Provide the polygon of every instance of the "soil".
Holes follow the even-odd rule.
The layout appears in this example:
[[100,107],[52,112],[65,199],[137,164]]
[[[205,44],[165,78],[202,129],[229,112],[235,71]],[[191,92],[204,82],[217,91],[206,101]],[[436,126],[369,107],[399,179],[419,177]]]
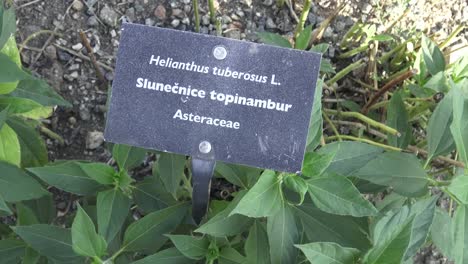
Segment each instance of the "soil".
[[[52,117],[46,121],[50,129],[63,136],[65,144],[61,145],[58,141],[45,137],[48,146],[50,160],[67,159],[75,159],[108,162],[112,158],[102,136],[106,115],[107,88],[100,87],[96,71],[92,64],[84,58],[90,55],[82,44],[79,34],[80,30],[84,31],[91,44],[98,62],[104,65],[101,69],[107,81],[112,83],[115,57],[119,43],[119,32],[120,24],[125,21],[153,26],[167,27],[193,31],[193,13],[191,0],[124,0],[120,1],[112,0],[103,1],[91,0],[15,0],[18,24],[17,42],[21,43],[34,34],[38,34],[25,44],[21,54],[24,65],[36,75],[45,79],[60,94],[74,106],[70,108],[57,107]],[[465,0],[427,1],[399,0],[392,3],[388,1],[354,1],[349,1],[345,8],[325,32],[322,42],[330,43],[330,49],[324,57],[332,60],[338,71],[348,64],[335,60],[339,50],[337,45],[348,29],[358,20],[379,25],[379,31],[403,13],[408,5],[412,12],[394,26],[400,31],[410,33],[412,29],[437,34],[443,39],[459,24],[466,23],[468,18],[468,7]],[[250,41],[258,41],[255,32],[267,31],[280,33],[288,37],[292,37],[296,22],[287,7],[277,8],[274,0],[241,0],[235,1],[219,0],[218,15],[221,19],[223,36]],[[332,0],[314,1],[306,24],[313,24],[315,28],[330,15],[338,6],[337,2]],[[216,28],[209,20],[207,4],[205,0],[200,0],[201,32],[207,34],[216,34]],[[425,248],[415,259],[415,263],[449,263],[439,254],[430,248]],[[466,30],[459,35],[458,44],[466,45],[468,37]],[[295,0],[295,13],[299,16],[303,1]],[[143,172],[151,173],[149,169],[141,168]]]

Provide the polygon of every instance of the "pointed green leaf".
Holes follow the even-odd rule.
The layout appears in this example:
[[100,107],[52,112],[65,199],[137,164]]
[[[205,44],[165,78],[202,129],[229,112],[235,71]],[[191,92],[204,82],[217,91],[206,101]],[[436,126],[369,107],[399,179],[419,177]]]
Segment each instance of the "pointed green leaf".
[[343,247],[335,243],[325,242],[320,242],[316,243],[312,243],[301,245],[296,245],[305,255],[310,262],[316,264],[349,264],[356,263],[360,251],[356,249]]
[[[16,43],[14,35],[12,35],[8,37],[7,36],[5,44],[0,50],[0,55],[5,55],[5,57],[0,58],[0,62],[2,60],[9,59],[9,61],[3,62],[9,64],[10,67],[14,67],[17,69],[10,69],[12,73],[16,73],[20,75],[27,74],[20,70],[22,66],[20,55]],[[17,87],[18,81],[14,81],[6,82],[0,81],[0,94],[7,94],[13,91]],[[3,36],[0,36],[0,41],[2,41]],[[0,73],[0,77],[1,77],[3,73]],[[0,69],[3,65],[0,65]],[[14,77],[13,75],[8,77]]]
[[218,173],[227,180],[232,183],[245,189],[247,189],[248,181],[247,177],[246,179],[247,174],[243,171],[241,166],[219,162],[217,162],[215,170]]
[[3,3],[0,7],[0,50],[2,49],[9,38],[15,33],[16,29],[16,20],[15,11],[13,7],[8,8],[10,9],[5,9],[5,7]]
[[376,215],[377,211],[373,205],[363,197],[351,181],[344,177],[335,176],[333,177],[321,177],[308,180],[309,193],[314,203],[320,209],[326,212],[339,215],[349,215],[357,217]]
[[466,250],[468,247],[468,210],[466,205],[459,205],[456,210],[453,219],[452,230],[453,244],[452,253],[454,261],[458,264],[458,263],[463,264],[468,263],[468,251]]
[[250,229],[249,234],[245,243],[245,251],[247,258],[247,264],[269,264],[270,262],[268,235],[264,226],[259,220],[256,220]]
[[284,264],[295,263],[297,255],[297,250],[293,245],[299,242],[300,235],[296,223],[292,209],[288,204],[282,203],[280,210],[274,215],[268,217],[267,226],[267,231],[270,248],[270,258],[272,264]]
[[205,257],[208,252],[208,248],[210,243],[206,236],[200,238],[186,235],[167,235],[171,241],[180,252],[185,256],[190,259],[199,260]]
[[307,140],[306,148],[308,152],[312,152],[320,143],[321,138],[323,133],[323,123],[322,110],[322,105],[321,101],[322,99],[323,79],[318,79],[316,87],[314,93],[314,99],[311,116],[309,124],[309,130]]
[[426,66],[428,70],[431,75],[434,75],[441,71],[445,70],[445,59],[443,54],[437,45],[424,35],[422,38],[422,46],[421,46],[423,54],[423,58]]
[[310,51],[319,53],[323,54],[328,50],[329,46],[329,44],[327,43],[322,43],[315,45],[311,47]]
[[44,106],[53,106],[58,105],[66,107],[71,107],[72,105],[61,97],[53,88],[48,85],[46,81],[39,79],[30,79],[26,80],[19,81],[17,88],[11,93],[12,96],[21,98],[25,98],[30,99]]
[[39,253],[33,249],[29,247],[25,249],[25,257],[24,255],[22,264],[36,264],[40,261],[39,260],[41,257]]
[[71,231],[68,229],[64,229],[59,227],[48,225],[39,224],[39,225],[24,226],[12,227],[15,233],[19,235],[27,244],[42,255],[63,261],[62,263],[67,263],[64,261],[71,261],[75,259],[81,259],[82,264],[84,260],[75,253],[72,248],[72,242]]
[[[6,55],[4,53],[0,53],[0,82],[4,85],[7,83],[14,83],[23,80],[32,78],[30,75],[25,72],[10,58]],[[8,91],[4,89],[1,89],[5,87],[0,86],[0,94],[4,94],[12,91],[11,89]]]
[[288,48],[292,48],[292,47],[289,41],[280,35],[278,34],[267,32],[258,32],[257,34],[262,42],[266,44],[282,47]]
[[452,112],[453,105],[452,104],[453,97],[451,93],[449,93],[440,101],[431,116],[429,120],[427,131],[428,150],[429,154],[428,160],[433,158],[439,155],[444,155],[452,151],[455,147],[454,141],[450,131],[450,125],[452,121],[453,117]]
[[197,232],[207,234],[217,237],[221,237],[230,236],[242,233],[244,231],[249,228],[253,220],[243,215],[235,214],[237,215],[230,215],[230,214],[244,196],[246,192],[242,191],[237,194],[233,201],[229,203],[228,207],[216,215],[194,231]]
[[30,99],[22,98],[7,96],[0,96],[0,109],[5,109],[8,105],[9,109],[9,112],[13,114],[17,114],[26,113],[35,109],[41,108],[43,106],[42,105]]
[[160,177],[167,191],[171,193],[176,200],[177,198],[177,191],[184,176],[184,171],[186,160],[185,156],[169,153],[162,153],[160,156],[158,161],[154,164],[153,171],[153,175],[156,177]]
[[352,247],[357,248],[364,252],[370,247],[367,218],[358,218],[347,216],[340,216],[326,213],[309,204],[305,204],[301,206],[295,207],[295,213],[301,221],[305,234],[310,242],[334,242],[344,247]]
[[240,214],[252,217],[265,217],[275,215],[280,209],[282,200],[279,180],[274,171],[269,170],[265,170],[258,181],[247,193],[241,200],[239,203],[229,215]]
[[126,196],[118,189],[111,189],[113,190],[103,191],[98,193],[97,200],[97,212],[98,226],[99,234],[103,236],[109,244],[115,237],[122,227],[128,214],[130,210],[131,200]]
[[134,201],[138,206],[142,210],[146,213],[154,212],[167,207],[177,202],[172,196],[164,187],[160,179],[156,179],[155,177],[150,177],[134,185],[135,188],[133,189]]
[[298,175],[296,174],[289,174],[284,177],[284,181],[283,182],[287,188],[293,191],[298,194],[299,194],[300,200],[298,204],[302,204],[305,198],[305,196],[308,190],[308,185],[306,181]]
[[435,214],[434,220],[431,229],[431,235],[432,241],[440,252],[445,256],[451,259],[452,255],[453,246],[452,233],[452,219],[447,212],[437,208]]
[[0,194],[0,215],[4,214],[9,215],[13,214],[13,213],[10,208]]
[[218,264],[244,264],[245,262],[245,257],[241,254],[235,249],[230,247],[226,247],[221,249],[218,262],[220,263]]
[[305,27],[301,33],[298,36],[296,40],[295,47],[295,49],[303,50],[307,49],[309,43],[311,39],[312,27],[312,25],[308,25],[310,26]]
[[17,224],[18,226],[29,225],[39,224],[39,221],[35,215],[33,211],[33,210],[26,206],[22,203],[18,203],[16,204],[17,218]]
[[308,152],[310,153],[306,153],[303,164],[303,167],[302,172],[304,176],[311,177],[317,177],[322,175],[325,170],[329,167],[336,153],[332,152],[330,153],[320,154],[316,152]]
[[35,179],[28,175],[19,168],[11,164],[7,163],[3,161],[0,161],[0,195],[5,201],[10,202],[14,202],[27,200],[36,199],[48,194],[48,192],[42,188],[42,187]]
[[123,245],[126,251],[136,251],[145,249],[156,250],[162,246],[168,239],[163,235],[171,232],[180,224],[187,212],[188,207],[186,203],[181,203],[147,215],[130,225],[125,232]]
[[17,135],[11,127],[4,123],[0,130],[0,160],[8,162],[17,166],[20,166],[21,160],[21,149],[19,140]]
[[80,255],[92,257],[100,257],[106,254],[107,244],[103,237],[97,234],[94,223],[91,219],[82,208],[78,203],[78,208],[77,213],[74,219],[71,230],[72,234],[73,250]]
[[148,256],[140,260],[131,263],[134,264],[155,264],[153,263],[162,264],[188,264],[195,263],[195,261],[184,256],[178,249],[174,248],[170,248],[161,251],[153,255]]
[[47,183],[62,190],[80,195],[91,195],[96,193],[104,187],[104,186],[100,184],[90,177],[83,171],[78,162],[69,161],[69,162],[53,164],[44,167],[28,168],[27,170],[34,174]]
[[399,131],[401,135],[399,136],[388,134],[388,141],[391,146],[394,146],[399,148],[406,149],[411,141],[412,137],[412,129],[410,125],[408,115],[405,104],[403,100],[400,92],[395,92],[392,97],[389,103],[387,113],[387,125]]
[[410,242],[411,236],[411,228],[413,223],[413,219],[409,219],[409,220],[402,224],[397,228],[388,236],[383,239],[376,241],[374,247],[369,250],[364,258],[364,263],[369,264],[390,264],[401,263],[404,255]]
[[114,184],[117,172],[110,166],[106,164],[102,163],[79,163],[79,165],[84,172],[91,178],[95,180],[97,182],[103,185],[110,185]]
[[52,194],[48,194],[38,199],[30,200],[22,202],[25,206],[29,207],[37,218],[40,224],[41,223],[46,224],[50,223],[54,220],[57,215],[57,213],[54,200],[53,199]]
[[19,263],[20,259],[24,254],[25,249],[26,245],[23,241],[15,239],[2,239],[4,240],[0,240],[0,264],[4,264]]
[[454,178],[448,187],[448,190],[462,203],[466,205],[468,205],[468,175],[459,175]]
[[457,150],[460,157],[458,158],[468,167],[468,111],[468,94],[465,99],[462,89],[458,87],[453,87],[453,120],[450,129],[451,132],[456,145]]
[[427,187],[428,183],[426,179],[426,173],[417,157],[412,154],[395,152],[388,152],[379,155],[368,163],[353,175],[361,179],[367,180],[375,184],[393,187],[396,192],[402,195],[410,197],[418,197],[427,193]]
[[146,150],[141,148],[125,145],[120,144],[116,144],[113,148],[112,154],[118,165],[121,170],[128,170],[132,169],[140,164],[144,159],[146,154]]

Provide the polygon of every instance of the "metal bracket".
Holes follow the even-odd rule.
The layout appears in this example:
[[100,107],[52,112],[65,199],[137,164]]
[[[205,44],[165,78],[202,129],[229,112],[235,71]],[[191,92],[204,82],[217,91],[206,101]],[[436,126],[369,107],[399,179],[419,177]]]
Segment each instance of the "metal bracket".
[[206,141],[202,141],[199,146],[199,153],[196,157],[192,157],[191,161],[192,181],[193,188],[192,197],[192,214],[193,218],[198,225],[206,213],[208,207],[210,196],[211,180],[213,175],[216,162],[214,158],[214,154],[210,143]]

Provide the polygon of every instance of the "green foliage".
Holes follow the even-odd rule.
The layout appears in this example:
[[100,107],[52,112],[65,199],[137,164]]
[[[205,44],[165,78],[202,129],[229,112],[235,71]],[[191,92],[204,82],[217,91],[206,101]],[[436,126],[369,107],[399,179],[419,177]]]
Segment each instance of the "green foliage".
[[72,234],[73,250],[78,254],[83,256],[96,257],[98,258],[106,254],[107,244],[103,237],[97,234],[95,228],[94,224],[91,219],[82,208],[78,204],[78,210],[73,222],[71,230]]

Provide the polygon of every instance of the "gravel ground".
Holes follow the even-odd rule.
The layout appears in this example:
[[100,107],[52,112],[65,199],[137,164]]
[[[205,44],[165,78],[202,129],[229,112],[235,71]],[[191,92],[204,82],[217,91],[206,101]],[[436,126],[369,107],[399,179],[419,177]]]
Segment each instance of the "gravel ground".
[[[112,82],[115,57],[119,43],[120,24],[125,21],[153,26],[175,28],[181,30],[194,31],[191,0],[125,0],[120,1],[74,0],[16,0],[18,27],[17,43],[22,43],[33,34],[42,33],[31,39],[25,46],[21,54],[24,65],[39,76],[44,78],[64,97],[74,105],[69,109],[58,107],[51,118],[49,127],[65,138],[65,144],[61,145],[56,141],[46,138],[51,160],[60,159],[81,159],[107,162],[110,158],[110,154],[103,141],[103,134],[106,108],[107,90],[100,87],[95,69],[87,60],[88,54],[80,39],[79,30],[84,31],[91,44],[107,80]],[[331,45],[325,57],[330,58],[338,70],[347,64],[334,60],[339,52],[337,44],[348,29],[358,20],[379,25],[379,31],[403,13],[408,3],[412,11],[394,27],[401,32],[409,32],[414,29],[430,33],[436,33],[443,39],[459,24],[468,22],[468,5],[465,0],[427,1],[361,1],[351,0],[326,31],[322,41]],[[218,15],[221,19],[223,36],[250,41],[258,41],[255,32],[268,31],[280,33],[291,38],[296,23],[289,8],[277,9],[274,0],[240,0],[236,1],[218,0]],[[336,8],[338,4],[332,0],[313,1],[307,23],[318,27]],[[415,259],[415,263],[449,263],[430,247],[423,250]],[[201,32],[207,34],[216,34],[215,26],[209,22],[206,0],[200,0]],[[460,34],[459,45],[466,45],[468,37],[466,30]],[[299,16],[303,1],[295,0],[295,13]]]

